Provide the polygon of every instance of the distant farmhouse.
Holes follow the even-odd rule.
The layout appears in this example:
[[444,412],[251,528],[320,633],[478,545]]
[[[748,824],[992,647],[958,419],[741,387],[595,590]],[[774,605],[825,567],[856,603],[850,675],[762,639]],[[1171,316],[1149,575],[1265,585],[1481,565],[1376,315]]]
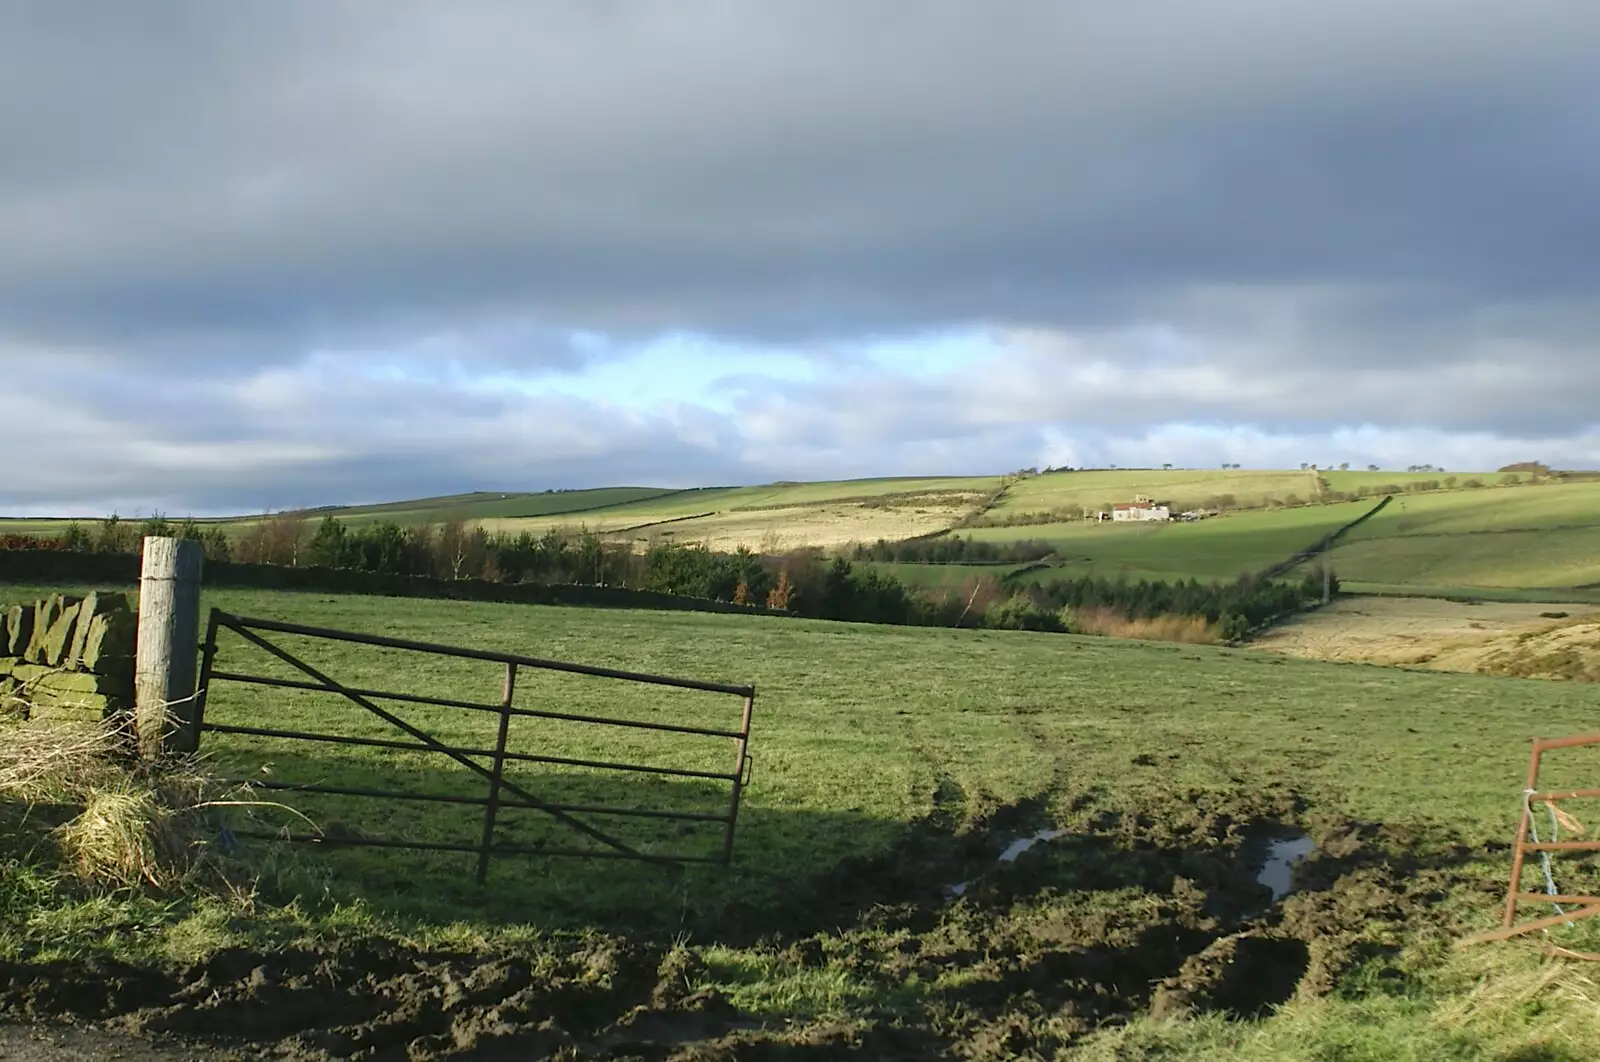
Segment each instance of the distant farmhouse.
[[1115,522],[1164,522],[1172,519],[1169,503],[1155,501],[1143,495],[1136,497],[1134,502],[1114,505],[1110,513],[1100,512],[1097,517],[1103,521],[1109,519]]

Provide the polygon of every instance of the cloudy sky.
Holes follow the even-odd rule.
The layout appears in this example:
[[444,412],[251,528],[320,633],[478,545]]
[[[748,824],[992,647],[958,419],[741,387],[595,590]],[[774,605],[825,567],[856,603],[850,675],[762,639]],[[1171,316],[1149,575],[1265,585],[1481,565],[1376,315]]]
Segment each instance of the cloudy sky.
[[451,492],[619,484],[694,485],[873,475],[995,472],[1033,465],[1432,463],[1463,471],[1527,459],[1600,467],[1600,4],[1592,0],[1128,0],[965,0],[527,0],[506,3],[0,0],[0,513],[216,513]]

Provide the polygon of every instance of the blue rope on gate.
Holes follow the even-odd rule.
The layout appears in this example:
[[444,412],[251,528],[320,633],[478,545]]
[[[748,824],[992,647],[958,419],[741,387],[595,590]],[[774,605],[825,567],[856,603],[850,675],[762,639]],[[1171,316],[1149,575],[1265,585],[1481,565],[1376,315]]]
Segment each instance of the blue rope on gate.
[[[1546,888],[1546,894],[1552,896],[1560,894],[1553,877],[1551,855],[1549,851],[1540,851],[1541,862]],[[1541,843],[1531,805],[1531,797],[1536,793],[1535,789],[1525,789],[1524,794],[1524,808],[1528,818],[1530,835],[1536,845]],[[1551,844],[1559,841],[1559,824],[1553,803],[1545,802],[1551,825]],[[1552,904],[1558,915],[1564,914],[1566,910],[1559,904]]]

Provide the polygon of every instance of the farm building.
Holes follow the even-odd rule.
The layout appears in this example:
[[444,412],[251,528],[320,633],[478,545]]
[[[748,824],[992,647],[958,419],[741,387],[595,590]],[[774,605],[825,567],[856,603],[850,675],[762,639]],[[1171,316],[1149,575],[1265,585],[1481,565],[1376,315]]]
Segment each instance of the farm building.
[[1120,522],[1135,521],[1150,521],[1163,522],[1171,519],[1170,507],[1167,503],[1157,502],[1141,496],[1131,503],[1115,504],[1112,510],[1112,520]]

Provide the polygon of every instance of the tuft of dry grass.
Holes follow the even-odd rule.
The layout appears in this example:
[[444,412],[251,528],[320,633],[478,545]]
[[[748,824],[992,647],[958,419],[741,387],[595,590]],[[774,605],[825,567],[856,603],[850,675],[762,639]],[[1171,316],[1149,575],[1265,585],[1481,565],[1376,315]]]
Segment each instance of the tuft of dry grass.
[[191,849],[201,843],[184,821],[185,811],[165,805],[155,789],[131,779],[110,787],[89,789],[81,813],[55,830],[62,849],[75,876],[84,883],[102,883],[120,887],[147,885],[162,890],[189,876],[199,861]]
[[0,744],[0,799],[27,805],[70,802],[82,796],[90,788],[115,778],[121,771],[114,765],[112,755],[119,735],[114,727],[89,723],[32,721],[18,718],[4,724],[4,740]]
[[1147,619],[1131,619],[1107,607],[1073,609],[1068,625],[1074,633],[1101,635],[1111,637],[1196,644],[1219,644],[1222,640],[1216,626],[1208,622],[1204,616],[1163,615]]
[[203,878],[239,891],[234,867],[226,865],[209,840],[215,829],[206,823],[206,812],[213,808],[269,806],[267,802],[251,801],[244,790],[222,792],[200,762],[154,768],[128,755],[130,722],[107,721],[100,723],[24,719],[0,724],[0,803],[21,814],[14,816],[26,822],[34,811],[47,807],[71,816],[48,831],[63,867],[78,883],[91,888],[149,888],[166,891]]

